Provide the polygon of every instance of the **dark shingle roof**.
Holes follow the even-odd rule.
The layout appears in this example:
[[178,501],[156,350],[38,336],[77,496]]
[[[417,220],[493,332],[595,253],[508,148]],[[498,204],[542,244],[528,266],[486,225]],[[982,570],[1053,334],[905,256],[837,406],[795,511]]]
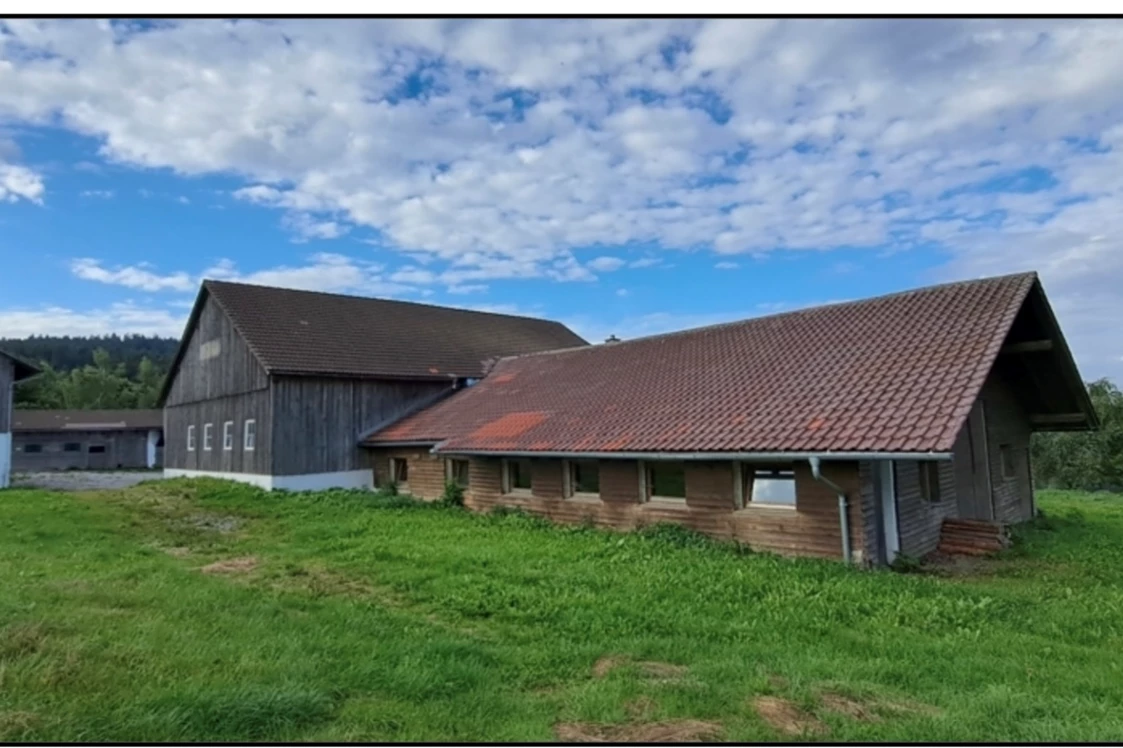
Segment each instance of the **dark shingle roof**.
[[14,410],[12,421],[12,432],[71,430],[100,430],[163,429],[163,411],[158,409],[118,409],[116,410]]
[[367,444],[433,440],[441,451],[552,452],[948,452],[1037,276],[1029,273],[930,287],[888,296],[809,309],[706,328],[569,351],[505,359],[480,383],[368,437]]
[[585,341],[560,323],[547,320],[414,303],[206,280],[203,287],[226,313],[267,372],[306,375],[439,379],[482,376],[496,359],[505,356],[586,345]]

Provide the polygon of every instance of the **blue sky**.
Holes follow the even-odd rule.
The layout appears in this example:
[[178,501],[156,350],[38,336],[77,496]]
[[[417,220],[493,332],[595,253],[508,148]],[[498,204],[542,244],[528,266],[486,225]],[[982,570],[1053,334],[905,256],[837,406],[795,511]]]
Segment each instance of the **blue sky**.
[[1117,22],[953,21],[918,22],[602,21],[186,22],[154,25],[64,20],[0,22],[0,336],[143,332],[177,336],[202,277],[415,300],[557,318],[594,341],[612,333],[627,338],[951,280],[1038,269],[1086,378],[1123,375],[1123,346],[1116,321],[1123,316],[1123,231],[1123,25]]

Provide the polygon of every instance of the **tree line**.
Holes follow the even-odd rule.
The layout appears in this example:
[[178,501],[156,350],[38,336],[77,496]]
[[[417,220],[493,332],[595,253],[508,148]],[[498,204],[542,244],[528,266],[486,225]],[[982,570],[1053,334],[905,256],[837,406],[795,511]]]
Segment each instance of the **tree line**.
[[1035,481],[1038,488],[1054,488],[1123,491],[1123,392],[1112,382],[1106,378],[1087,384],[1088,391],[1100,421],[1100,429],[1092,432],[1060,432],[1035,434],[1031,446],[1031,456]]
[[0,340],[0,347],[39,366],[43,373],[17,386],[14,393],[14,407],[29,409],[123,409],[156,407],[161,386],[178,344],[177,340],[155,337],[114,335],[98,337],[36,337],[20,340]]

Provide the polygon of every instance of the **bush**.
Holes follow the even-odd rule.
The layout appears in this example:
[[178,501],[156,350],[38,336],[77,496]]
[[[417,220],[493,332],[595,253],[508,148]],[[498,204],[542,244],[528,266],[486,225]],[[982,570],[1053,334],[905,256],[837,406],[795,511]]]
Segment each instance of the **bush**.
[[447,481],[444,486],[444,490],[441,497],[436,503],[441,506],[450,507],[462,507],[464,503],[464,492],[462,487],[453,481]]

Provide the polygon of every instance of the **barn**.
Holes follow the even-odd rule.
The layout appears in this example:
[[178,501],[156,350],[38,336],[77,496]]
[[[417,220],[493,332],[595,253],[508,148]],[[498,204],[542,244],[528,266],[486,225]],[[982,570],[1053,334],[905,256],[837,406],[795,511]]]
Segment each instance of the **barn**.
[[36,367],[11,354],[0,350],[0,489],[9,486],[11,469],[12,445],[11,423],[13,410],[14,388],[16,383],[34,375],[39,371]]
[[124,409],[120,410],[15,410],[12,422],[12,470],[16,472],[31,472],[49,470],[151,469],[160,466],[163,447],[163,413],[157,409]]
[[165,476],[218,476],[273,489],[305,490],[333,487],[371,487],[373,477],[368,455],[359,445],[362,435],[479,380],[500,357],[587,345],[585,341],[559,322],[414,303],[205,280],[196,299],[159,400],[164,408]]

